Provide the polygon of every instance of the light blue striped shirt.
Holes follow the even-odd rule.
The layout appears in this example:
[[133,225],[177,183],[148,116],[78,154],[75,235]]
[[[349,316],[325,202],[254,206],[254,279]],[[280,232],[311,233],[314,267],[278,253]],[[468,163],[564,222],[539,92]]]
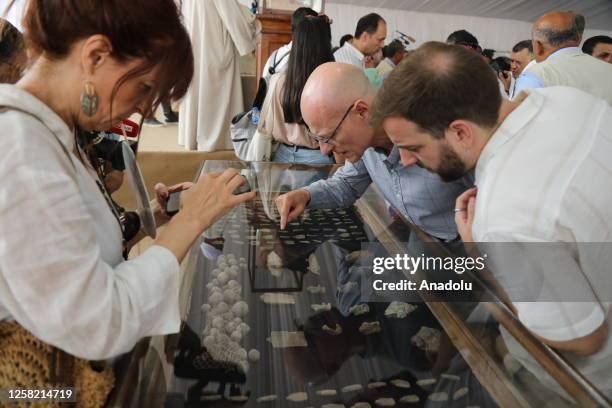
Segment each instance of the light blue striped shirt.
[[467,189],[473,186],[473,175],[467,176],[457,181],[448,183],[442,181],[438,175],[416,165],[402,166],[398,148],[394,147],[388,155],[383,149],[375,148],[367,149],[361,159],[353,164],[348,162],[329,179],[316,182],[305,188],[310,192],[311,198],[308,208],[314,209],[323,208],[339,208],[351,206],[359,199],[373,181],[387,201],[396,209],[406,216],[416,225],[427,233],[443,240],[451,240],[457,238],[457,231],[454,219],[454,209],[456,198]]

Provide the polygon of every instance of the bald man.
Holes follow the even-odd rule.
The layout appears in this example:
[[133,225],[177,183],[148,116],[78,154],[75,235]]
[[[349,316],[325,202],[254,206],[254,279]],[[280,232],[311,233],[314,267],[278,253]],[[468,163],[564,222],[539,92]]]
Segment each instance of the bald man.
[[532,31],[532,40],[534,57],[537,64],[524,71],[517,81],[514,94],[517,95],[522,91],[529,89],[556,86],[568,86],[582,90],[603,99],[612,104],[612,65],[606,63],[583,53],[579,47],[581,39],[584,19],[578,14],[570,12],[552,12],[544,15],[535,22]]
[[467,177],[450,183],[444,182],[439,176],[419,166],[405,166],[401,163],[399,153],[383,129],[371,127],[368,122],[370,111],[376,92],[361,69],[351,65],[333,62],[321,65],[311,75],[304,88],[301,101],[302,113],[311,137],[318,141],[323,154],[334,152],[346,158],[347,163],[329,179],[316,182],[308,187],[277,197],[277,205],[281,219],[281,229],[296,218],[307,208],[341,208],[353,205],[373,181],[389,203],[425,232],[444,241],[454,241],[458,236],[454,220],[454,199],[473,184]]

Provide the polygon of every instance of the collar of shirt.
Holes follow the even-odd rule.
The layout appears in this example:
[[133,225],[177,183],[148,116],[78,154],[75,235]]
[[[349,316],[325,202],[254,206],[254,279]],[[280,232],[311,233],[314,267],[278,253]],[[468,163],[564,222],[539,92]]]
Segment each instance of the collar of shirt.
[[389,58],[385,58],[384,61],[389,65],[394,68],[396,67],[396,64]]
[[558,55],[566,53],[582,53],[581,49],[577,47],[567,47],[558,50],[554,52],[547,57],[547,60],[553,58]]
[[480,180],[480,175],[485,171],[487,164],[494,155],[498,148],[510,140],[520,132],[538,113],[541,109],[544,103],[544,97],[535,89],[533,90],[524,90],[528,95],[519,106],[514,109],[506,118],[491,137],[485,146],[478,160],[476,167],[476,181]]
[[537,64],[537,61],[534,59],[532,59],[525,67],[521,73],[528,71],[529,68]]
[[346,42],[344,46],[345,47],[358,58],[361,60],[362,60],[365,58],[364,54],[351,44],[352,43]]
[[61,118],[44,103],[31,94],[14,85],[0,84],[0,106],[5,106],[9,108],[14,108],[32,114],[54,133],[69,152],[73,152],[75,145],[75,140],[72,132]]
[[[389,169],[397,167],[399,163],[400,164],[402,168],[403,166],[400,160],[400,156],[399,149],[394,144],[394,146],[390,152],[388,153],[387,158],[383,159],[385,164]],[[387,154],[387,153],[384,149],[380,148],[378,150]]]

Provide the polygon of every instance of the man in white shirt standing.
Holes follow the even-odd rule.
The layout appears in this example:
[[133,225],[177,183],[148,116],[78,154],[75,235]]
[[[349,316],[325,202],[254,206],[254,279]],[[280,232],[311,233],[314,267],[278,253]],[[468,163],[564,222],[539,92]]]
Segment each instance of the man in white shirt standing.
[[383,52],[384,60],[380,62],[376,68],[380,77],[384,79],[403,59],[407,52],[405,47],[403,43],[398,40],[394,40],[383,48]]
[[[612,342],[608,332],[612,279],[609,273],[612,250],[590,251],[586,243],[612,244],[612,190],[608,187],[612,172],[612,108],[604,101],[577,89],[566,87],[554,87],[532,90],[511,101],[500,98],[493,72],[476,54],[440,43],[427,43],[412,54],[389,76],[378,93],[372,115],[373,127],[381,124],[398,149],[405,165],[417,164],[439,174],[442,179],[453,181],[475,167],[478,192],[472,188],[458,198],[455,210],[457,226],[464,242],[503,243],[530,250],[539,245],[555,245],[554,257],[534,259],[524,267],[527,260],[519,256],[491,270],[505,291],[515,288],[503,285],[517,274],[543,271],[554,278],[540,282],[539,293],[558,294],[563,289],[570,294],[575,289],[581,293],[580,298],[568,299],[562,296],[551,296],[544,301],[525,298],[521,293],[509,293],[509,305],[523,324],[543,342],[559,351],[588,379],[608,397],[612,396]],[[559,392],[559,386],[502,330],[510,352],[547,385]],[[564,279],[565,287],[555,278],[562,269]],[[488,263],[495,261],[489,253]]]
[[[282,73],[286,72],[292,45],[292,41],[288,44],[284,45],[272,53],[269,57],[263,69],[262,76],[265,80],[267,84],[269,84],[271,76],[277,73]],[[300,7],[294,11],[291,22],[292,32],[294,32],[296,27],[302,20],[308,16],[316,16],[319,14],[312,9],[307,7]]]
[[523,40],[514,45],[511,56],[511,71],[515,81],[510,88],[509,98],[513,100],[517,82],[522,73],[527,70],[535,64],[536,64],[534,57],[532,44],[532,40]]
[[352,42],[347,42],[339,49],[334,54],[336,62],[351,64],[365,70],[365,56],[372,56],[382,49],[387,35],[387,25],[385,20],[379,15],[375,13],[371,13],[361,18],[358,22],[354,38]]
[[551,12],[540,17],[534,24],[532,32],[533,51],[537,64],[529,68],[519,79],[515,88],[515,95],[526,89],[538,88],[559,85],[574,87],[601,98],[612,104],[612,65],[606,63],[583,53],[579,47],[581,39],[581,15],[569,12]]

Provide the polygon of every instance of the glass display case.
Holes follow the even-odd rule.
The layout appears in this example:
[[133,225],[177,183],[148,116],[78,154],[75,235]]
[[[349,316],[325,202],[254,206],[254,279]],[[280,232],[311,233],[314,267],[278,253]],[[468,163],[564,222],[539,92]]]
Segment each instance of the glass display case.
[[[333,174],[334,167],[215,161],[206,161],[200,172],[218,172],[230,167],[239,169],[257,193],[256,199],[234,209],[205,232],[195,244],[182,265],[181,305],[184,322],[180,334],[148,339],[123,361],[118,371],[118,384],[110,400],[110,406],[133,407],[362,407],[388,406],[405,407],[480,407],[605,406],[609,402],[564,361],[525,330],[494,290],[482,284],[475,299],[450,300],[429,295],[410,301],[374,301],[363,294],[369,272],[363,262],[365,248],[374,243],[392,254],[406,253],[409,239],[418,239],[432,250],[452,254],[453,248],[424,234],[390,207],[373,185],[351,208],[309,210],[281,231],[275,201],[278,196]],[[555,386],[533,374],[508,352],[507,341],[519,347],[549,374]],[[477,289],[481,280],[474,278]]]

